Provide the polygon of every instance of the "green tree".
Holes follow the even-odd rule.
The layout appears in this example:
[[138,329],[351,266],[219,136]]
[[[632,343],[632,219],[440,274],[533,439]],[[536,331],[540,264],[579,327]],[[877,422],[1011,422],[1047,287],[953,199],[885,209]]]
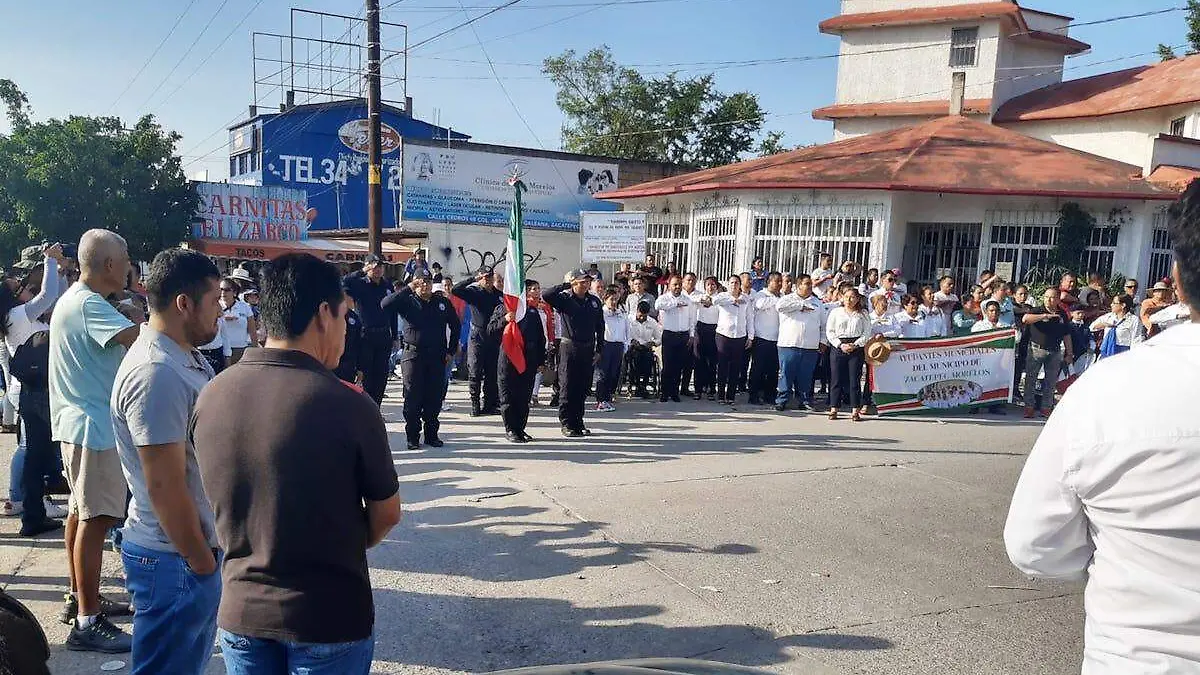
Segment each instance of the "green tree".
[[[1187,27],[1188,55],[1200,53],[1200,0],[1188,0],[1186,4],[1187,15],[1185,20]],[[1157,50],[1161,61],[1168,61],[1177,58],[1173,48],[1165,44],[1159,43]]]
[[777,131],[771,131],[766,134],[758,146],[757,151],[759,157],[764,157],[787,152],[793,149],[786,146],[781,142],[785,133]]
[[681,77],[675,73],[649,79],[637,71],[617,64],[609,48],[605,45],[580,56],[572,49],[544,60],[543,71],[557,86],[557,104],[567,119],[563,129],[564,145],[570,151],[648,161],[660,161],[700,167],[711,167],[734,162],[755,148],[755,141],[762,128],[764,114],[755,95],[745,92],[727,94],[716,90],[714,76]]
[[20,247],[43,240],[72,242],[89,228],[103,227],[120,233],[129,242],[131,258],[148,261],[155,253],[186,239],[198,199],[185,178],[176,148],[180,135],[166,131],[149,116],[142,117],[132,128],[124,128],[119,118],[74,116],[34,123],[29,120],[27,99],[10,81],[1,80],[0,89],[13,129],[9,136],[0,135],[0,253],[10,259]]

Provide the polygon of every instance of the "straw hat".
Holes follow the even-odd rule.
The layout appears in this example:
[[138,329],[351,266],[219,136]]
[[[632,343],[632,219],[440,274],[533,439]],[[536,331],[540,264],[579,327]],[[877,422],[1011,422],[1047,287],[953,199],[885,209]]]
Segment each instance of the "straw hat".
[[890,357],[893,350],[891,345],[884,337],[880,335],[868,342],[865,348],[865,354],[867,362],[875,367],[884,364]]

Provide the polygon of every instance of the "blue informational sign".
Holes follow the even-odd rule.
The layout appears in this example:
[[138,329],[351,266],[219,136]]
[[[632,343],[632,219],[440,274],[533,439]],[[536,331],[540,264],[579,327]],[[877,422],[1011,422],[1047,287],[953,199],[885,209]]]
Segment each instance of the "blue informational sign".
[[[261,184],[306,191],[311,230],[359,229],[367,227],[367,114],[365,105],[358,102],[345,102],[337,104],[300,106],[286,113],[263,117],[262,134]],[[429,139],[444,138],[448,130],[409,117],[393,109],[385,109],[382,114],[383,146],[383,228],[399,227],[403,165],[401,149],[403,138]],[[257,182],[258,176],[233,177],[234,183],[246,180]],[[452,138],[465,140],[468,136],[452,132]]]
[[514,194],[508,179],[516,176],[528,189],[523,198],[525,227],[579,231],[581,211],[616,211],[620,207],[616,203],[594,199],[593,194],[617,188],[618,166],[613,163],[602,163],[580,159],[552,159],[409,142],[404,148],[403,213],[405,219],[439,222],[455,222],[507,226]]

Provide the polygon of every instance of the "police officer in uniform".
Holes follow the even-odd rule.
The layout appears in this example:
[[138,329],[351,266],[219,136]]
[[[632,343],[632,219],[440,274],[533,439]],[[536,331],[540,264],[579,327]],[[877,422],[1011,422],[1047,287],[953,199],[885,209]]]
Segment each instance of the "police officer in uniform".
[[[527,309],[525,315],[517,324],[523,339],[524,369],[519,372],[504,350],[500,350],[498,363],[499,377],[499,397],[506,438],[513,443],[525,443],[535,440],[525,432],[529,416],[530,404],[536,376],[546,357],[546,316],[537,308],[542,298],[539,282],[526,278],[525,289],[527,300]],[[489,332],[502,338],[505,327],[517,317],[502,304],[495,309],[489,324]]]
[[469,394],[471,401],[471,416],[476,417],[482,415],[494,415],[499,413],[497,374],[500,340],[499,334],[489,334],[488,326],[496,307],[503,304],[503,293],[495,284],[495,278],[492,268],[479,268],[475,279],[466,278],[453,287],[451,293],[471,306],[471,326],[468,345]]
[[422,425],[426,444],[434,448],[444,446],[438,435],[440,423],[438,417],[446,392],[447,383],[444,370],[457,352],[457,340],[461,323],[450,301],[440,294],[435,295],[427,274],[418,272],[407,286],[383,300],[383,308],[397,313],[406,321],[403,336],[404,350],[401,362],[404,395],[403,410],[408,450],[419,449]]
[[362,339],[357,368],[363,373],[362,388],[378,405],[382,402],[388,375],[388,365],[393,342],[396,336],[396,326],[392,312],[384,310],[381,303],[394,290],[390,281],[384,278],[384,259],[372,254],[366,257],[362,270],[348,275],[342,280],[345,293],[353,299],[362,322]]
[[594,367],[600,361],[597,347],[604,339],[604,323],[600,300],[588,292],[592,281],[586,270],[578,269],[569,274],[570,282],[557,285],[546,291],[542,298],[562,317],[563,332],[560,342],[558,373],[561,391],[559,415],[563,436],[575,438],[590,435],[583,422],[586,395]]

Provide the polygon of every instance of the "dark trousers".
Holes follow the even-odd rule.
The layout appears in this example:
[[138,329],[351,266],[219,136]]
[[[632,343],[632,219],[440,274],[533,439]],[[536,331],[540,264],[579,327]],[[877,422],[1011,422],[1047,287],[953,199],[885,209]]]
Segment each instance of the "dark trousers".
[[407,440],[411,443],[418,443],[423,429],[426,441],[437,438],[440,424],[438,416],[446,393],[445,364],[444,356],[439,353],[415,353],[411,350],[406,350],[401,366],[404,393],[403,410]]
[[675,398],[679,396],[684,364],[687,356],[689,341],[689,333],[681,331],[664,331],[662,339],[662,369],[660,381],[660,397]]
[[716,387],[717,398],[721,400],[732,400],[736,393],[736,385],[746,359],[746,337],[732,338],[717,334],[716,339],[717,358]]
[[731,399],[734,393],[748,390],[749,371],[751,363],[752,350],[743,352],[743,356],[739,364],[735,379],[736,389],[732,390],[730,394]]
[[630,381],[636,391],[640,396],[645,394],[653,369],[654,358],[652,349],[644,345],[635,345],[629,349],[625,358],[627,365]]
[[472,335],[468,344],[467,358],[469,374],[469,394],[473,410],[495,410],[498,404],[498,362],[500,346],[498,341],[487,339],[481,336]]
[[831,379],[831,368],[830,368],[832,349],[830,349],[825,352],[820,354],[814,371],[813,378],[815,388],[815,382],[819,380],[822,384],[822,388],[827,390],[829,388]]
[[537,372],[536,368],[527,367],[525,373],[518,373],[509,360],[501,355],[498,361],[499,378],[498,387],[498,397],[501,415],[506,432],[524,432],[527,426],[533,389]]
[[24,511],[22,515],[22,525],[31,528],[41,524],[46,518],[44,502],[46,476],[57,474],[56,457],[60,456],[57,443],[52,440],[49,398],[48,392],[29,391],[28,387],[23,387],[20,395],[19,406],[20,417],[25,438],[26,454],[21,478],[24,495]]
[[813,374],[820,355],[819,350],[788,347],[779,347],[777,351],[780,364],[780,373],[776,387],[775,404],[786,405],[793,394],[799,403],[812,405]]
[[699,394],[702,390],[711,393],[715,392],[716,384],[717,350],[716,343],[716,324],[697,323],[696,329],[697,335],[694,354],[695,360],[695,391]]
[[596,398],[598,402],[612,402],[614,393],[619,385],[620,376],[625,347],[624,343],[605,341],[602,348],[600,361],[597,371]]
[[844,400],[848,400],[851,407],[856,410],[862,405],[862,389],[861,382],[864,365],[864,349],[858,346],[849,354],[845,353],[839,348],[831,347],[830,352],[831,384],[830,389],[830,409],[838,409]]
[[[359,363],[359,367],[363,374],[362,386],[366,393],[378,404],[382,402],[387,380],[389,359],[392,349],[392,333],[385,327],[366,328],[362,342]],[[406,380],[406,389],[408,384]]]
[[578,431],[584,428],[583,418],[587,392],[594,365],[594,357],[596,345],[592,342],[580,342],[564,338],[560,342],[559,354],[558,377],[560,390],[559,417],[562,427]]
[[748,382],[748,395],[751,400],[768,401],[776,389],[779,379],[779,359],[777,341],[766,340],[761,338],[755,338],[752,344],[752,362]]
[[682,390],[687,392],[693,379],[693,375],[695,367],[695,338],[689,338],[685,345],[681,358],[681,368],[680,379]]

